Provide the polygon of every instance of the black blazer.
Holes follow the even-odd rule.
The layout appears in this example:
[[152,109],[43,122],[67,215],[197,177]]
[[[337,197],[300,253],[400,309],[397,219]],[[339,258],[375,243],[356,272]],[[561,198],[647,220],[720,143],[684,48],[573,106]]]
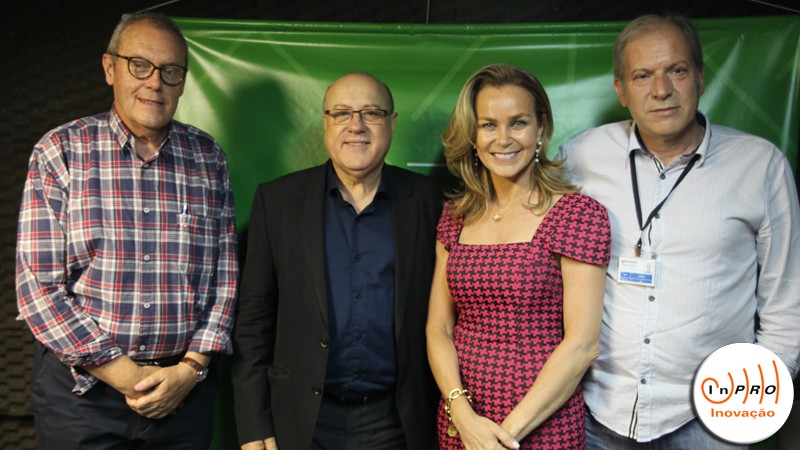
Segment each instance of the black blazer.
[[[234,332],[234,354],[231,367],[239,443],[276,437],[279,450],[305,450],[309,448],[321,401],[327,363],[329,334],[327,294],[325,281],[324,230],[323,222],[326,166],[322,165],[291,174],[259,186],[254,198],[248,234],[247,249]],[[399,368],[396,401],[409,449],[420,450],[435,448],[435,413],[439,396],[426,357],[425,326],[435,255],[436,227],[442,206],[442,191],[439,185],[426,177],[397,167],[387,166],[394,235],[395,251],[395,335]]]

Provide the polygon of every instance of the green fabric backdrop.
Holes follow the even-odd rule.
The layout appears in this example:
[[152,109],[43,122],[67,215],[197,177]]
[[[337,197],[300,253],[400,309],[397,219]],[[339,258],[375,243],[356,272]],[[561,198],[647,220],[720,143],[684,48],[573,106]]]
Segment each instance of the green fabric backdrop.
[[[555,128],[551,157],[566,138],[585,128],[630,117],[613,92],[611,63],[613,42],[624,22],[593,23],[492,25],[384,25],[264,22],[176,19],[189,42],[190,66],[186,87],[176,117],[213,134],[228,154],[237,210],[237,228],[243,231],[248,221],[252,196],[258,183],[325,161],[326,155],[322,142],[322,96],[327,86],[342,73],[357,70],[371,72],[391,86],[399,115],[393,144],[387,162],[446,180],[439,138],[463,83],[473,71],[489,63],[502,62],[521,66],[535,74],[547,89],[554,110]],[[695,20],[704,46],[706,89],[699,106],[714,123],[735,127],[766,138],[782,148],[797,169],[800,50],[800,16]],[[237,448],[225,363],[220,370],[224,389],[220,392],[214,449]]]

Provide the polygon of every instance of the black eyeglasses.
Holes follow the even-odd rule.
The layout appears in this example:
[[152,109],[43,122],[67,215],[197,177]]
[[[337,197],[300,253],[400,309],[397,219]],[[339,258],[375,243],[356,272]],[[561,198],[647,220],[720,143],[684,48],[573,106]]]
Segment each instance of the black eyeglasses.
[[183,81],[188,69],[185,67],[173,64],[166,64],[161,66],[157,66],[146,59],[138,57],[130,57],[112,53],[110,55],[127,60],[127,65],[129,73],[134,77],[141,80],[147,79],[152,76],[155,70],[158,69],[162,81],[169,86],[177,86]]
[[333,119],[334,124],[343,124],[348,123],[351,121],[354,114],[358,114],[365,123],[376,124],[381,124],[385,118],[392,114],[388,111],[383,109],[364,109],[360,110],[340,109],[335,109],[331,110],[325,110],[324,113]]

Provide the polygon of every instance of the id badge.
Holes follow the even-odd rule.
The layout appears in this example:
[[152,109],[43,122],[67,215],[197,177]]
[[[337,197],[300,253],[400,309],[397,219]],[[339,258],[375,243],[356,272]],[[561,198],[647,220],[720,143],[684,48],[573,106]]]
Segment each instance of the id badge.
[[632,284],[637,285],[654,287],[655,261],[647,259],[635,257],[619,257],[618,274],[617,278],[620,283]]

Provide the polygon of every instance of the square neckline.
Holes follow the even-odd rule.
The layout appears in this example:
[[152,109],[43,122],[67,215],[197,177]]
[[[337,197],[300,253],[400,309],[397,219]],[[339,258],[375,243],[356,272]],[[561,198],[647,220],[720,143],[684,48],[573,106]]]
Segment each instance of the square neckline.
[[479,243],[475,244],[463,243],[460,241],[464,226],[463,224],[464,220],[464,216],[463,215],[458,218],[458,223],[459,229],[457,238],[455,240],[455,245],[462,246],[470,246],[474,247],[487,246],[507,246],[525,244],[529,244],[533,242],[542,226],[549,218],[558,205],[559,205],[564,198],[573,194],[563,194],[552,206],[542,219],[542,220],[534,231],[530,239],[526,241],[522,241],[491,244],[481,244]]

